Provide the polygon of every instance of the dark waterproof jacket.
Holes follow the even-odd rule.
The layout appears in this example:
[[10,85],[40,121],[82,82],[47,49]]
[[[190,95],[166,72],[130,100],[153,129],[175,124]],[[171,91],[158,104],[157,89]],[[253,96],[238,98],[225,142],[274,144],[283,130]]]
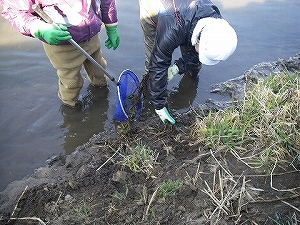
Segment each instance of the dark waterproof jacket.
[[193,31],[198,21],[202,18],[208,17],[221,18],[220,10],[209,0],[161,0],[164,6],[167,10],[158,14],[156,20],[157,22],[156,35],[152,53],[150,57],[149,68],[149,89],[151,97],[151,101],[155,109],[161,109],[166,106],[167,92],[167,69],[171,64],[173,51],[178,47],[183,46],[186,50],[181,59],[175,61],[175,62],[179,69],[179,73],[181,74],[187,71],[195,65],[199,65],[199,58],[194,46],[191,43],[191,39]]

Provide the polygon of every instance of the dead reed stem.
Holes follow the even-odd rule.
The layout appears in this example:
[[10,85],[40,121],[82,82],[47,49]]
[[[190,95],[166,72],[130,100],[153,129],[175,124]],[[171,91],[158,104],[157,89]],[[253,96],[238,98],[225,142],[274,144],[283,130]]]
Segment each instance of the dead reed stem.
[[299,209],[296,207],[285,201],[282,200],[280,201],[287,205],[299,212],[300,212],[300,209]]
[[34,220],[39,222],[40,224],[45,225],[47,224],[40,219],[41,218],[33,217],[23,217],[21,218],[11,218],[8,220]]
[[278,189],[273,186],[273,173],[277,165],[277,160],[276,160],[274,165],[270,174],[270,185],[272,189],[280,192],[291,192],[296,190],[300,188],[300,187],[298,187],[290,189]]
[[[13,217],[17,209],[20,199],[22,198],[26,191],[28,187],[29,186],[26,186],[19,197],[16,204],[10,217],[8,220],[8,224],[11,220],[33,220],[38,221],[40,224],[45,225],[46,225],[40,218],[34,217],[20,217],[22,218]],[[4,220],[2,219],[0,219],[0,220]]]
[[22,198],[28,187],[29,186],[26,186],[21,194],[18,199],[16,204],[10,217],[13,218],[15,212],[18,206],[18,204],[21,198]]
[[159,188],[158,186],[152,195],[148,205],[145,213],[143,217],[143,222],[144,220],[147,216],[148,216],[151,205],[155,198],[159,189]]
[[121,148],[119,148],[111,157],[104,162],[101,166],[96,169],[97,172],[105,165],[119,152]]

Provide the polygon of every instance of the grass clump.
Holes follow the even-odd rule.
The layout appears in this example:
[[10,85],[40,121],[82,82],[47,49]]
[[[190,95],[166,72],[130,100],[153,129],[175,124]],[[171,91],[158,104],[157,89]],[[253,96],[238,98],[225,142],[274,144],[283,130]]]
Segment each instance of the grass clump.
[[175,181],[171,180],[167,180],[169,181],[164,181],[161,185],[158,191],[158,197],[161,198],[165,199],[166,197],[171,195],[175,195],[182,186],[183,185],[183,181],[177,180]]
[[258,79],[256,83],[253,83],[251,88],[245,92],[245,97],[243,101],[239,101],[235,106],[215,112],[210,112],[204,119],[197,119],[191,130],[191,134],[192,138],[210,148],[225,146],[232,150],[240,152],[250,152],[259,159],[258,163],[262,165],[268,163],[283,160],[287,155],[294,156],[300,153],[300,108],[299,73],[290,74],[284,73],[279,73],[263,79]]
[[131,153],[123,157],[123,165],[127,166],[134,172],[140,172],[145,173],[148,177],[152,174],[155,164],[157,164],[157,154],[152,150],[148,147],[139,142],[135,148],[131,149]]
[[212,148],[217,148],[218,146],[225,145],[234,148],[240,146],[247,141],[248,138],[244,135],[250,123],[244,124],[242,123],[238,110],[231,108],[226,110],[214,112],[210,111],[208,115],[202,120],[196,118],[196,122],[191,130],[193,138],[196,138],[198,142],[204,143],[207,147]]
[[127,198],[129,191],[129,189],[126,183],[124,187],[124,192],[119,192],[117,191],[113,196],[113,197],[118,199],[119,200],[124,200]]
[[87,222],[89,220],[88,218],[94,213],[96,209],[95,209],[98,204],[90,204],[92,203],[86,200],[84,198],[79,205],[79,207],[78,208],[74,208],[75,212],[77,213],[77,217],[78,221],[82,221],[83,220]]

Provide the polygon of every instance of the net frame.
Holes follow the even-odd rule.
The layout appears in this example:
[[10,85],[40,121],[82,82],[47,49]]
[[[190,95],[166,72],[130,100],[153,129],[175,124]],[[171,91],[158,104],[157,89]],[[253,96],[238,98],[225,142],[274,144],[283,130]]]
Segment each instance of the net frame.
[[118,81],[117,90],[117,94],[118,98],[117,105],[114,116],[114,120],[115,120],[119,122],[124,122],[127,120],[137,120],[140,116],[142,109],[143,104],[142,99],[142,94],[138,91],[139,89],[139,81],[137,77],[131,70],[127,69],[120,74]]

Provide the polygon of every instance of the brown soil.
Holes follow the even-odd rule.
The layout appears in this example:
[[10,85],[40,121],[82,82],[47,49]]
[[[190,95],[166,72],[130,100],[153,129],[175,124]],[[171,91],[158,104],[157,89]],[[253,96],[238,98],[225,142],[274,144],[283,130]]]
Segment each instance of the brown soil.
[[[48,166],[38,169],[31,175],[22,180],[11,183],[0,195],[0,224],[47,224],[51,225],[80,224],[178,224],[297,224],[300,218],[299,157],[281,162],[271,171],[253,169],[235,156],[227,148],[212,149],[196,144],[190,136],[191,126],[201,114],[194,109],[187,113],[175,115],[177,122],[175,126],[163,125],[157,116],[145,118],[131,124],[130,129],[124,127],[94,135],[86,145],[78,147],[74,153],[58,161],[52,160]],[[147,174],[140,172],[134,172],[122,163],[123,159],[122,155],[127,155],[136,147],[139,142],[156,152],[157,162]],[[183,185],[177,192],[162,198],[159,194],[162,183],[169,181],[182,181]],[[226,87],[233,85],[227,82]]]
[[[176,116],[177,123],[175,127],[163,126],[157,117],[133,123],[130,133],[123,134],[110,132],[98,134],[91,138],[90,142],[80,147],[60,165],[54,165],[39,169],[29,177],[11,184],[1,195],[1,224],[43,224],[38,219],[46,224],[276,224],[272,220],[285,222],[300,219],[299,211],[300,201],[299,189],[292,189],[299,186],[299,173],[292,166],[274,170],[273,189],[270,185],[270,176],[261,174],[239,161],[225,149],[208,149],[203,146],[195,145],[189,137],[190,127],[195,118],[194,112]],[[118,153],[127,154],[136,146],[139,141],[158,153],[157,163],[148,178],[144,173],[133,172],[120,163],[123,159]],[[161,198],[155,192],[162,183],[169,180],[180,180],[185,182],[176,194]],[[212,194],[220,200],[219,207],[212,199]],[[204,192],[211,190],[211,197]],[[222,189],[219,181],[222,177]]]

